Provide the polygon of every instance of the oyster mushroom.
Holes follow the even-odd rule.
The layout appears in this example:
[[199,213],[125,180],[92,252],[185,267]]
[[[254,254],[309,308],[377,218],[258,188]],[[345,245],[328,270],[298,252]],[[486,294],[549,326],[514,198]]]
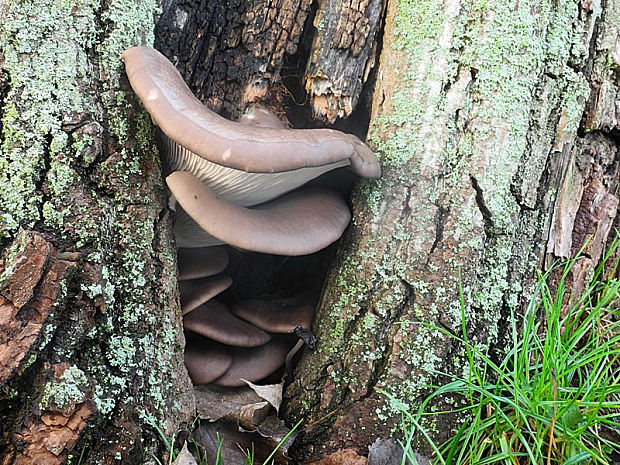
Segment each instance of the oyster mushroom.
[[[160,149],[170,174],[166,180],[173,195],[171,205],[179,204],[174,228],[178,246],[193,248],[226,243],[245,250],[286,255],[302,255],[318,251],[338,239],[351,219],[345,203],[336,194],[320,189],[295,190],[312,179],[337,168],[348,167],[362,177],[379,178],[381,171],[378,161],[368,146],[354,136],[330,129],[288,129],[272,114],[261,108],[252,108],[237,122],[230,121],[211,111],[195,98],[174,66],[159,51],[146,47],[135,47],[121,54],[130,83],[160,131]],[[257,381],[283,364],[289,346],[286,338],[272,336],[258,327],[261,323],[255,314],[245,314],[249,322],[232,314],[225,305],[210,299],[230,285],[229,278],[215,275],[226,268],[228,257],[220,251],[211,255],[207,246],[193,254],[191,249],[179,249],[179,277],[185,329],[189,331],[185,363],[195,385],[212,382],[225,386],[238,386],[241,378]],[[282,302],[272,307],[264,327],[270,332],[288,332],[293,320],[307,328],[312,317],[312,309],[306,304],[297,305],[303,314],[277,323],[290,303]],[[209,342],[193,332],[231,346],[256,347],[250,351]]]
[[184,316],[184,328],[197,334],[207,337],[212,340],[231,346],[240,347],[256,347],[266,344],[272,338],[269,334],[262,330],[233,315],[224,304],[216,301],[211,301],[202,305]]
[[283,365],[290,348],[289,343],[286,338],[279,337],[275,337],[272,341],[262,346],[254,348],[250,351],[239,348],[234,348],[230,350],[233,359],[231,365],[225,373],[213,381],[214,384],[227,387],[237,387],[246,385],[243,379],[253,382],[257,382],[271,374]]
[[232,284],[232,279],[228,276],[220,275],[210,277],[191,280],[180,280],[178,284],[181,297],[181,305],[183,316],[228,289]]
[[231,308],[231,313],[265,331],[272,333],[291,333],[298,327],[305,329],[309,329],[313,319],[315,306],[313,300],[307,295],[299,295],[288,298],[268,301],[257,299],[250,299],[234,303]]
[[190,248],[192,249],[180,248],[177,249],[177,257],[179,265],[179,270],[178,279],[179,281],[196,279],[210,277],[218,274],[225,270],[229,262],[228,254],[224,247],[205,247],[203,248]]
[[344,231],[350,220],[350,213],[346,205],[338,195],[331,192],[317,189],[304,189],[291,193],[252,209],[237,206],[220,198],[191,173],[178,170],[166,178],[167,185],[181,206],[205,232],[225,243],[250,251],[283,255],[305,255],[323,249],[338,239]]
[[151,47],[135,47],[127,50],[121,55],[131,86],[146,108],[155,123],[169,139],[198,157],[216,164],[251,173],[277,173],[312,167],[319,167],[348,161],[357,174],[364,177],[379,178],[381,171],[377,159],[368,146],[354,136],[330,129],[287,129],[252,125],[229,121],[208,109],[193,95],[174,66],[163,54]]
[[192,382],[196,385],[211,383],[226,373],[233,363],[233,357],[230,351],[224,346],[208,339],[194,334],[186,334],[185,364]]

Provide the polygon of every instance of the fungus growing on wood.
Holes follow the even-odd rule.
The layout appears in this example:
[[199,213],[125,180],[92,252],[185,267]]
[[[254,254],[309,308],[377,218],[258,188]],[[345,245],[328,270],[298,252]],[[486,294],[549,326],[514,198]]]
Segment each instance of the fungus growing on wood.
[[179,280],[178,284],[181,297],[181,306],[183,316],[204,303],[207,302],[226,290],[232,285],[232,280],[229,276],[221,275],[190,280]]
[[238,206],[220,198],[194,175],[183,171],[177,171],[167,177],[166,181],[172,193],[186,213],[207,233],[225,243],[250,251],[283,255],[304,255],[321,250],[338,239],[344,231],[350,220],[350,213],[345,203],[336,193],[314,189],[303,189],[286,195],[251,209]]
[[184,316],[184,328],[195,333],[200,334],[215,341],[232,346],[241,347],[255,347],[260,346],[268,342],[272,338],[269,334],[262,330],[233,315],[224,304],[216,301],[211,301],[206,303]]
[[224,346],[197,335],[188,334],[186,337],[185,364],[192,382],[196,385],[211,383],[224,374],[231,366],[233,362],[233,356]]
[[243,379],[253,382],[256,382],[266,377],[283,365],[290,348],[289,342],[285,338],[279,337],[262,346],[254,348],[251,350],[244,350],[240,348],[232,348],[231,352],[233,360],[231,365],[226,372],[214,381],[214,384],[227,387],[237,387],[246,385]]
[[178,247],[177,252],[179,267],[178,281],[198,279],[213,276],[225,270],[229,262],[229,257],[224,247],[205,247],[200,249],[196,248],[187,249]]
[[313,300],[307,295],[299,295],[288,298],[271,301],[267,301],[258,299],[251,299],[238,302],[232,305],[231,312],[235,315],[245,320],[259,328],[271,333],[291,333],[298,327],[305,329],[309,329],[313,319],[315,306]]
[[164,55],[151,47],[135,47],[127,50],[121,55],[131,86],[146,108],[155,123],[167,137],[199,157],[220,165],[244,171],[258,173],[273,173],[289,171],[307,167],[319,167],[348,160],[356,173],[362,177],[379,178],[381,171],[377,159],[368,146],[354,136],[330,129],[286,129],[256,126],[230,121],[209,110],[194,96],[175,67]]
[[187,332],[186,365],[194,384],[214,383],[225,386],[242,386],[241,377],[255,382],[271,373],[284,363],[290,342],[285,337],[268,334],[290,332],[298,326],[308,328],[312,319],[314,307],[307,298],[286,299],[270,303],[254,299],[233,306],[236,317],[226,305],[211,299],[231,285],[230,277],[219,275],[228,265],[228,254],[217,244],[226,244],[246,250],[279,255],[304,255],[323,249],[340,237],[350,220],[350,212],[341,198],[333,192],[318,188],[298,189],[308,182],[336,168],[349,167],[361,177],[378,178],[382,171],[371,148],[354,136],[330,129],[287,129],[277,117],[263,108],[252,106],[238,122],[230,121],[211,111],[195,98],[176,69],[160,52],[148,47],[135,47],[122,54],[130,84],[150,114],[159,131],[161,154],[169,174],[165,180],[172,194],[171,205],[176,211],[175,234],[179,251],[179,284],[185,328]]

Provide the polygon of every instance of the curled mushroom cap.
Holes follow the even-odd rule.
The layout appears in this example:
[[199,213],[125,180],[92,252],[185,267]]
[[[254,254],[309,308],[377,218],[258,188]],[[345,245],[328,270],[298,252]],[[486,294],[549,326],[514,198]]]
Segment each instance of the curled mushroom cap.
[[237,348],[230,348],[233,357],[233,361],[229,369],[219,378],[213,381],[214,384],[227,387],[237,387],[246,385],[242,379],[254,382],[258,381],[272,373],[284,364],[289,348],[287,341],[281,337],[275,337],[272,341],[262,346],[256,348],[250,351]]
[[294,331],[298,327],[305,329],[309,329],[313,319],[315,307],[312,300],[305,296],[295,296],[295,297],[270,301],[266,301],[257,299],[250,299],[234,303],[231,307],[231,312],[237,316],[268,332],[275,333],[289,333]]
[[191,92],[172,63],[157,50],[147,47],[135,47],[125,51],[121,57],[125,64],[126,72],[132,87],[150,114],[153,120],[166,136],[197,155],[215,163],[244,171],[269,173],[286,171],[311,166],[320,166],[345,160],[349,160],[354,170],[363,177],[375,178],[380,176],[380,167],[374,154],[367,145],[354,136],[329,129],[300,129],[294,130],[255,126],[229,121],[206,108]]
[[256,347],[265,344],[271,339],[270,335],[262,330],[231,314],[224,304],[214,301],[209,301],[184,316],[184,328],[188,330],[224,344],[241,347]]
[[202,248],[195,248],[189,249],[181,248],[177,249],[177,255],[179,271],[178,281],[203,278],[215,275],[223,271],[228,266],[229,260],[228,254],[224,247],[206,247]]
[[317,189],[305,189],[297,191],[252,209],[236,206],[218,197],[196,177],[192,173],[178,171],[165,178],[167,184],[181,206],[202,229],[212,236],[228,244],[247,250],[265,253],[285,255],[305,255],[322,249],[340,238],[350,219],[350,213],[346,205],[338,195],[331,192]]
[[343,167],[348,165],[348,160],[341,161],[316,167],[306,167],[279,173],[250,173],[211,162],[197,156],[171,139],[165,137],[159,141],[160,151],[169,171],[188,171],[195,175],[219,196],[237,205],[246,206],[253,206],[276,198],[332,170]]

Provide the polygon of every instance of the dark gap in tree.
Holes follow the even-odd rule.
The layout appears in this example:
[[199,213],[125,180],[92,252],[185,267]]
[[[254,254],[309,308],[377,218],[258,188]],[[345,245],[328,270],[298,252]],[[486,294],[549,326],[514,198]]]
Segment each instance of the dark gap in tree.
[[[235,89],[247,84],[244,77],[253,79],[279,72],[271,81],[272,87],[264,99],[256,99],[268,108],[283,109],[292,128],[321,128],[330,126],[312,119],[303,84],[304,75],[315,30],[313,24],[318,3],[314,2],[306,19],[295,53],[284,55],[281,71],[266,64],[266,71],[259,73],[260,66],[242,37],[245,21],[253,21],[258,17],[246,18],[247,13],[253,11],[250,5],[215,3],[203,8],[198,16],[189,12],[198,11],[199,0],[188,3],[168,2],[156,27],[155,46],[173,61],[196,96],[208,106],[227,118],[239,111],[233,108],[240,100],[236,97],[228,97],[223,101],[216,95],[219,91],[213,83]],[[337,245],[333,244],[325,249],[310,255],[298,257],[286,257],[242,251],[229,247],[230,264],[224,273],[232,278],[233,286],[215,298],[226,305],[239,300],[255,298],[266,300],[289,297],[296,294],[309,293],[314,303],[318,302],[325,277],[336,253]],[[356,177],[349,169],[338,169],[310,182],[309,185],[325,187],[338,192],[346,199],[350,196]],[[350,118],[331,127],[365,138],[369,117],[369,92]],[[222,10],[235,12],[234,22],[219,25],[218,18],[226,17]],[[230,43],[225,47],[220,46],[227,37]],[[213,61],[223,60],[221,68]],[[224,55],[235,59],[225,59]],[[218,81],[218,76],[226,79]]]

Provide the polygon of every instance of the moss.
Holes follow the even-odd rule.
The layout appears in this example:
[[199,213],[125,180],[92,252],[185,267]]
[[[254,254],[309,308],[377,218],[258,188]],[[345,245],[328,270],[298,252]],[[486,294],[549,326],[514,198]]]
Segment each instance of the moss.
[[84,2],[80,5],[84,15],[74,15],[72,9],[75,5],[68,2],[47,2],[40,0],[31,2],[11,2],[4,15],[11,21],[3,21],[0,31],[0,43],[11,44],[4,49],[4,66],[10,77],[2,124],[2,142],[0,156],[0,209],[7,220],[8,229],[14,231],[18,225],[31,226],[41,218],[42,197],[39,188],[44,167],[50,152],[59,151],[66,136],[61,125],[71,123],[72,116],[92,109],[92,102],[84,100],[84,95],[79,88],[79,76],[83,75],[87,60],[86,51],[76,49],[74,43],[84,43],[90,47],[94,33],[92,18],[99,4],[95,2]]
[[[84,250],[88,264],[101,273],[79,284],[84,293],[106,311],[98,316],[99,325],[91,329],[82,343],[90,349],[84,354],[78,348],[63,353],[65,357],[80,361],[80,368],[93,383],[94,401],[101,416],[112,415],[119,399],[127,406],[142,405],[158,417],[168,415],[173,363],[179,356],[179,347],[174,329],[178,323],[171,312],[155,313],[153,307],[165,308],[174,290],[167,284],[154,281],[160,270],[150,268],[154,262],[170,272],[175,269],[173,251],[154,258],[153,249],[158,240],[155,231],[158,227],[162,187],[152,125],[149,118],[120,87],[122,71],[121,52],[133,45],[152,45],[154,19],[157,12],[157,1],[113,0],[105,3],[97,0],[35,0],[31,2],[12,2],[6,8],[4,21],[0,29],[0,43],[5,44],[3,65],[10,79],[2,115],[2,132],[0,136],[0,229],[4,235],[14,234],[19,226],[31,227],[39,225],[69,240],[64,243]],[[71,384],[80,391],[83,380],[67,378],[56,387],[51,386],[50,397],[58,390],[71,393]],[[143,382],[129,386],[129,373],[139,373]],[[87,169],[97,158],[106,160],[91,170]],[[102,141],[103,127],[109,130],[110,140]],[[93,92],[84,89],[92,85]]]

